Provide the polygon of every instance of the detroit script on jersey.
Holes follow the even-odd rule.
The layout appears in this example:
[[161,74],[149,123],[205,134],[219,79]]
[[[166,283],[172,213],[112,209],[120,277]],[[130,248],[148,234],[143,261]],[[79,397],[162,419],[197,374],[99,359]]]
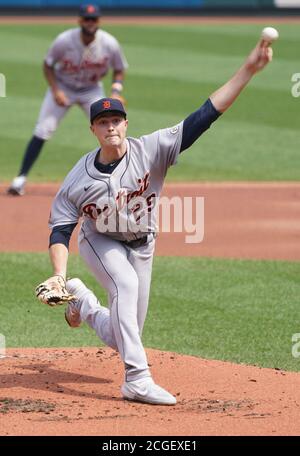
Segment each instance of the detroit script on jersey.
[[53,202],[49,223],[51,228],[61,225],[77,223],[80,217],[84,218],[81,229],[87,234],[101,232],[115,239],[129,241],[142,236],[146,232],[157,232],[157,211],[153,210],[159,198],[167,171],[170,166],[176,163],[181,146],[183,122],[174,127],[160,130],[140,138],[126,138],[127,152],[118,165],[111,174],[100,172],[95,166],[95,161],[99,148],[83,156],[67,176]]
[[80,34],[81,32],[80,28],[74,28],[59,34],[51,46],[46,56],[45,61],[49,66],[54,66],[56,78],[68,87],[79,90],[89,88],[96,85],[107,73],[110,68],[117,71],[124,71],[128,66],[126,59],[118,42],[112,35],[102,30],[98,30],[95,37],[95,40],[86,46],[82,42]]

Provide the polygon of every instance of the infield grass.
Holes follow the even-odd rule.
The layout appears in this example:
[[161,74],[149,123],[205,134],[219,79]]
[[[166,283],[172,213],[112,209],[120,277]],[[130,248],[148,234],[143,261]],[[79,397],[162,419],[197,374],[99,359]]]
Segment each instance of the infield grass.
[[[136,136],[148,133],[156,129],[173,125],[198,108],[213,91],[225,82],[242,63],[249,50],[254,46],[261,30],[262,25],[225,25],[107,26],[103,28],[116,36],[121,43],[130,64],[125,87],[125,95],[128,100],[129,126],[129,135]],[[292,98],[292,74],[299,72],[299,25],[279,25],[280,39],[274,46],[274,61],[264,72],[256,76],[234,106],[213,125],[211,129],[180,158],[179,165],[170,170],[168,180],[298,180],[300,176],[300,161],[299,118],[300,98]],[[1,72],[6,76],[7,98],[0,98],[0,180],[10,180],[18,170],[25,146],[31,135],[46,88],[46,83],[42,75],[42,60],[50,44],[58,33],[70,27],[70,25],[2,25],[0,29]],[[46,146],[30,177],[32,181],[60,181],[83,153],[95,147],[96,143],[89,131],[86,117],[76,106],[66,116],[52,140]],[[109,94],[110,77],[104,83]]]
[[[299,298],[300,294],[299,267],[297,263],[278,261],[255,261],[194,258],[156,257],[154,265],[150,306],[143,337],[144,346],[194,355],[206,358],[219,359],[296,371],[300,370],[300,359],[292,357],[292,335],[300,332],[300,313]],[[77,329],[69,328],[63,318],[64,306],[51,308],[38,302],[34,295],[34,286],[51,273],[47,254],[0,254],[1,293],[0,322],[0,332],[6,336],[7,347],[43,347],[94,346],[100,345],[99,340],[87,325]],[[105,294],[92,277],[79,257],[71,254],[69,265],[69,275],[78,276],[105,302]]]

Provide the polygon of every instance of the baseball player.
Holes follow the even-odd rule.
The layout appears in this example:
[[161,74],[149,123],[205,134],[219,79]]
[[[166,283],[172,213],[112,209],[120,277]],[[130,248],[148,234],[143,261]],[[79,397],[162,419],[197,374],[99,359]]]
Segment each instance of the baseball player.
[[112,77],[111,96],[123,100],[121,95],[125,70],[129,66],[117,40],[111,34],[99,29],[100,11],[99,7],[95,5],[81,5],[79,12],[79,28],[70,29],[58,35],[48,51],[44,63],[44,73],[49,86],[43,102],[33,136],[27,146],[18,176],[14,178],[8,190],[8,194],[16,196],[23,195],[27,176],[35,161],[38,157],[45,142],[52,136],[61,120],[72,105],[78,104],[89,117],[90,104],[96,100],[105,96],[101,80],[112,68]]
[[[159,197],[168,168],[176,163],[179,154],[189,147],[233,102],[255,73],[264,68],[272,57],[272,49],[262,39],[254,49],[241,67],[227,83],[211,95],[201,107],[177,125],[138,138],[126,137],[128,122],[125,110],[121,102],[111,98],[100,99],[91,105],[90,116],[91,130],[101,146],[83,156],[67,176],[53,202],[50,217],[51,232],[49,252],[54,275],[36,288],[36,294],[41,301],[50,305],[67,302],[65,317],[70,327],[77,327],[84,321],[92,328],[104,343],[118,351],[125,366],[125,381],[120,390],[125,399],[155,404],[174,405],[177,399],[153,381],[141,339],[148,306],[152,264],[156,233],[155,208],[153,202]],[[81,216],[83,220],[79,236],[79,252],[99,283],[107,290],[109,308],[102,306],[92,291],[78,278],[66,280],[69,238]]]

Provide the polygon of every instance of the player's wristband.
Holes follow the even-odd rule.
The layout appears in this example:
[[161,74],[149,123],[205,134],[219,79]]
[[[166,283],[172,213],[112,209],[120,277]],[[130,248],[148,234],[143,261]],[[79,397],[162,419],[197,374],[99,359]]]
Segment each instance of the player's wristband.
[[120,94],[122,92],[123,88],[123,82],[120,80],[114,80],[111,87],[111,92],[116,94]]

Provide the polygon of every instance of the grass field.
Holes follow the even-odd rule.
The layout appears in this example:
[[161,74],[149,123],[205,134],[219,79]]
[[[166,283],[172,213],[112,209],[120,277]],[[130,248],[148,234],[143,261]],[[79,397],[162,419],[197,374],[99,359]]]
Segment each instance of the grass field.
[[[126,92],[130,124],[129,135],[136,136],[177,123],[194,110],[218,87],[225,82],[238,67],[259,36],[261,25],[234,25],[230,25],[108,26],[104,28],[115,35],[122,44],[130,65],[126,83]],[[257,75],[235,105],[187,152],[180,158],[180,165],[169,171],[169,180],[296,180],[300,179],[299,100],[291,96],[292,74],[299,72],[298,45],[299,25],[279,25],[280,39],[274,46],[275,56],[274,62],[262,73]],[[50,44],[57,34],[71,25],[1,25],[0,36],[1,71],[7,78],[7,97],[0,99],[0,127],[1,131],[0,180],[9,180],[17,173],[24,148],[31,135],[46,87],[41,68],[43,58]],[[81,155],[97,145],[88,130],[88,123],[83,113],[76,106],[66,117],[52,140],[47,144],[38,164],[30,176],[34,181],[50,181],[61,180]],[[104,82],[108,91],[111,77]]]
[[[282,262],[221,260],[197,258],[165,258],[155,259],[150,307],[143,338],[145,346],[216,359],[220,359],[298,371],[300,367],[299,358],[292,358],[292,334],[299,332],[300,309],[299,304],[300,285],[299,280],[299,266],[295,263]],[[0,332],[6,335],[7,345],[13,347],[42,346],[46,347],[99,345],[99,340],[86,325],[79,329],[70,329],[63,319],[63,307],[53,308],[40,304],[33,295],[33,286],[50,274],[49,262],[46,254],[1,254],[0,273],[2,278],[1,285]],[[69,271],[72,276],[79,275],[105,303],[105,297],[103,292],[92,278],[79,257],[71,256]]]

